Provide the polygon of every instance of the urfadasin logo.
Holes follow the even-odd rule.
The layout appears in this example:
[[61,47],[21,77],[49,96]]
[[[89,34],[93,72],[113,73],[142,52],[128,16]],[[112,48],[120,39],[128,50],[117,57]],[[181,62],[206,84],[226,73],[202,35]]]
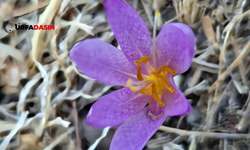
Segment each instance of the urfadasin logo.
[[3,27],[4,31],[8,33],[13,32],[11,31],[15,30],[15,24],[11,21],[6,21],[5,23],[4,21]]
[[8,33],[9,33],[15,30],[55,30],[55,26],[53,25],[30,25],[26,23],[15,23],[12,21],[6,21],[5,23],[4,21],[3,27],[4,31]]

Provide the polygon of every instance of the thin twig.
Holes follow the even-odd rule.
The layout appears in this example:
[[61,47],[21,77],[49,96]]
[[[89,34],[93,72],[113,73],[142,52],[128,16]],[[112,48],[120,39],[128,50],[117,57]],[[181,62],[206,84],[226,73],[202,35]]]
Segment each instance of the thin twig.
[[234,61],[227,69],[227,70],[223,72],[213,84],[210,89],[209,92],[211,92],[215,89],[216,85],[217,85],[226,79],[226,77],[230,74],[233,69],[235,69],[241,62],[243,58],[244,60],[244,57],[246,57],[248,52],[250,51],[250,42],[249,40],[247,44],[242,51]]
[[31,13],[34,11],[38,11],[37,10],[42,8],[48,5],[50,1],[51,0],[47,0],[43,1],[38,1],[38,3],[36,4],[32,4],[27,6],[23,8],[20,8],[13,10],[12,15],[12,17],[16,17]]
[[160,126],[159,130],[165,131],[168,132],[177,134],[181,135],[185,135],[188,136],[193,135],[201,137],[213,138],[217,138],[222,139],[220,138],[231,139],[250,139],[250,134],[239,134],[225,133],[221,133],[207,132],[193,131],[189,131],[173,128],[164,126]]
[[[76,101],[75,99],[72,103],[73,110],[74,122],[75,127],[76,139],[76,143],[78,150],[82,150],[81,147],[81,142],[79,134],[79,130],[78,125],[79,127],[78,122],[78,115],[76,105]],[[77,84],[76,86],[77,80],[76,76],[73,81],[74,82],[73,89],[76,89],[77,87],[76,88]]]
[[78,116],[76,108],[76,103],[74,100],[72,103],[73,107],[74,119],[75,128],[76,138],[76,143],[78,150],[82,150],[81,147],[81,142],[79,134],[78,121]]

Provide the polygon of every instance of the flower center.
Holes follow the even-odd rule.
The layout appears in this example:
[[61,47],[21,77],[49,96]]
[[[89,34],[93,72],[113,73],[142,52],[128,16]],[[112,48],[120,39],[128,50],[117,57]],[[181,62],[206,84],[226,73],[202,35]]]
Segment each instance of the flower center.
[[[140,81],[132,81],[130,78],[127,82],[126,86],[130,88],[132,91],[141,93],[142,94],[147,95],[151,95],[155,101],[156,100],[163,108],[165,105],[161,100],[159,97],[161,97],[163,87],[164,88],[165,88],[171,92],[172,94],[174,91],[174,90],[171,86],[169,80],[166,80],[165,78],[167,74],[166,71],[174,75],[176,75],[176,71],[172,70],[170,67],[166,66],[161,67],[159,70],[156,71],[147,63],[152,59],[148,56],[144,57],[134,62],[137,66],[137,79]],[[149,76],[142,76],[141,71],[141,64],[144,63],[151,72],[151,75]]]

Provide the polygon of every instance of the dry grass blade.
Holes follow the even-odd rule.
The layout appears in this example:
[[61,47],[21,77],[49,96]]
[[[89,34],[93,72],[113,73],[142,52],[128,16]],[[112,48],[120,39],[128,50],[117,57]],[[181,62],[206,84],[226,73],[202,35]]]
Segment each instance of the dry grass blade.
[[51,150],[52,149],[58,144],[65,138],[69,135],[67,134],[69,134],[74,131],[74,128],[70,128],[68,132],[62,134],[49,145],[43,150]]
[[207,38],[211,40],[214,45],[216,42],[216,36],[214,30],[213,30],[211,21],[210,17],[206,16],[205,17],[204,15],[203,20],[202,26],[204,31]]
[[28,114],[28,112],[22,112],[20,116],[19,121],[17,122],[15,126],[8,135],[8,136],[5,137],[0,146],[0,149],[5,150],[9,144],[11,139],[12,139],[12,138],[22,127],[25,121]]
[[239,134],[223,133],[217,133],[207,132],[191,131],[182,130],[169,127],[162,126],[158,129],[160,130],[168,132],[177,134],[182,135],[190,136],[193,135],[197,136],[201,138],[201,137],[212,138],[220,138],[225,139],[223,138],[230,139],[249,139],[250,137],[250,135],[248,134]]
[[[32,39],[32,43],[31,58],[36,60],[40,62],[42,55],[47,45],[47,43],[43,40],[46,32],[46,30],[39,30],[35,31],[33,36]],[[57,14],[60,8],[62,0],[51,0],[48,6],[40,17],[39,20],[38,25],[47,25],[51,24],[52,20]]]
[[1,57],[3,55],[7,55],[7,56],[9,55],[16,59],[22,63],[24,61],[23,56],[23,55],[19,50],[12,47],[8,45],[1,43],[0,44],[0,48],[1,46],[0,53]]
[[234,69],[241,63],[242,59],[244,59],[247,55],[250,50],[250,42],[249,40],[247,44],[242,51],[234,61],[226,70],[226,71],[223,72],[213,84],[210,89],[210,91],[214,90],[214,89],[216,86],[217,85],[221,82],[226,79],[226,78],[233,70]]
[[34,11],[38,11],[37,10],[42,8],[46,6],[50,3],[50,0],[45,0],[43,1],[38,1],[38,3],[32,3],[32,4],[25,7],[24,8],[14,9],[12,13],[12,16],[15,17],[21,16],[26,14],[31,13]]
[[[5,15],[7,15],[12,11],[14,4],[16,1],[17,0],[8,0],[2,3],[4,4],[1,4],[0,9],[0,19],[1,21],[4,20]],[[2,30],[2,23],[0,23],[0,30]]]

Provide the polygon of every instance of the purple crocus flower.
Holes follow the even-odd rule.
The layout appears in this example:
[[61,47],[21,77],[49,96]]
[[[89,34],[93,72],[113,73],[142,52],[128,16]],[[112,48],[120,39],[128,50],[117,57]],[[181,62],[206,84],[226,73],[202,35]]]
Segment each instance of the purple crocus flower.
[[[113,138],[110,149],[113,150],[139,150],[143,148],[146,143],[168,116],[174,116],[183,115],[189,112],[191,108],[189,103],[175,84],[173,77],[186,71],[190,66],[194,54],[195,44],[195,40],[193,32],[187,25],[180,23],[170,23],[163,26],[157,38],[155,38],[155,28],[154,31],[153,40],[152,40],[148,29],[145,23],[135,10],[122,0],[105,0],[104,4],[109,23],[122,50],[120,50],[113,46],[107,43],[97,39],[91,39],[85,40],[74,46],[70,52],[70,56],[72,60],[81,71],[88,76],[109,85],[124,86],[124,88],[115,91],[101,98],[94,103],[89,112],[86,119],[87,123],[95,127],[101,127],[115,126],[123,123],[117,130]],[[159,12],[155,18],[159,17]]]

